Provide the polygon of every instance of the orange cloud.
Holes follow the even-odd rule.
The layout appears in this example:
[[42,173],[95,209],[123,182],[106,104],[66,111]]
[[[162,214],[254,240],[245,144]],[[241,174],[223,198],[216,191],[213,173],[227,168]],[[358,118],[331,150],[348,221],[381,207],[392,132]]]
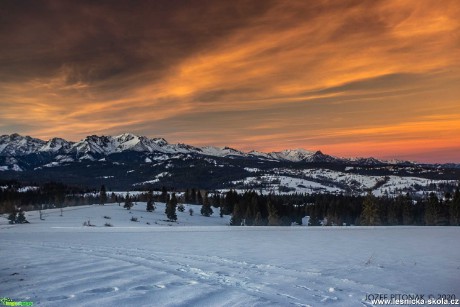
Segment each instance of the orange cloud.
[[[343,155],[405,155],[436,149],[457,150],[456,137],[460,131],[460,124],[457,119],[460,94],[458,87],[460,62],[460,4],[456,1],[398,1],[317,1],[313,3],[293,1],[267,1],[264,6],[241,0],[230,5],[202,2],[190,7],[177,7],[170,3],[160,9],[154,6],[141,8],[134,17],[118,7],[111,8],[100,5],[89,10],[82,5],[67,13],[79,28],[74,28],[57,15],[66,5],[50,5],[49,10],[32,13],[31,23],[45,30],[40,33],[54,49],[35,40],[31,28],[17,26],[12,20],[12,28],[5,34],[7,50],[0,53],[0,60],[8,63],[0,73],[0,128],[8,132],[19,132],[45,138],[56,136],[77,139],[88,133],[120,133],[128,130],[145,135],[162,136],[172,141],[211,145],[229,145],[246,149],[273,150],[302,147]],[[52,27],[62,31],[56,41],[50,31]],[[21,71],[16,77],[9,71]],[[95,15],[108,17],[97,19]]]

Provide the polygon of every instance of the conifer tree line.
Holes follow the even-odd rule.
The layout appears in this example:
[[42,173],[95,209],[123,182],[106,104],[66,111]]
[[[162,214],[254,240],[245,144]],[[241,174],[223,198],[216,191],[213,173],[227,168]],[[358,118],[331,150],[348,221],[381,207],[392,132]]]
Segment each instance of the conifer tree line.
[[[192,188],[180,193],[170,192],[164,187],[158,192],[128,193],[121,195],[108,191],[103,184],[98,191],[69,186],[59,183],[52,182],[41,185],[36,189],[20,190],[22,186],[17,181],[0,182],[0,213],[9,213],[12,223],[24,223],[21,211],[68,207],[81,205],[115,203],[129,210],[137,202],[145,202],[147,211],[155,211],[156,207],[155,202],[165,202],[165,213],[170,221],[177,220],[176,210],[184,212],[184,203],[201,206],[199,213],[204,216],[210,216],[217,211],[222,218],[225,214],[231,216],[230,224],[236,226],[285,226],[302,223],[303,218],[308,217],[310,226],[327,225],[460,225],[460,192],[458,187],[451,192],[446,192],[442,198],[433,192],[419,199],[413,199],[407,195],[401,195],[395,198],[385,197],[376,197],[371,194],[360,196],[321,194],[260,195],[254,191],[239,193],[233,190],[223,193],[214,193]],[[188,211],[192,216],[194,209]]]
[[420,199],[416,201],[407,195],[400,195],[396,198],[380,197],[376,197],[370,193],[364,197],[344,196],[316,195],[310,204],[306,208],[306,213],[310,217],[309,224],[314,226],[321,225],[357,225],[370,226],[399,225],[456,226],[460,226],[460,192],[458,187],[453,194],[447,193],[443,199],[439,199],[437,195],[432,192],[425,198]]
[[52,208],[59,208],[73,206],[93,204],[97,204],[102,201],[106,202],[110,200],[102,198],[99,195],[89,196],[84,195],[94,191],[80,187],[69,186],[61,183],[51,182],[40,185],[32,185],[37,188],[32,188],[25,190],[23,185],[16,181],[4,181],[0,183],[0,213],[11,213],[17,208],[24,210],[36,210]]
[[323,194],[306,195],[302,194],[280,195],[260,195],[253,191],[249,191],[241,194],[231,190],[223,195],[214,199],[219,200],[213,206],[219,206],[221,214],[231,215],[231,225],[262,226],[288,226],[294,224],[301,224],[304,217],[309,216],[309,226],[356,225],[368,226],[391,225],[425,225],[429,226],[440,225],[460,226],[460,192],[458,186],[453,193],[446,193],[441,200],[433,191],[427,197],[416,200],[407,195],[401,195],[395,198],[383,197],[377,197],[369,193],[365,196],[354,196]]

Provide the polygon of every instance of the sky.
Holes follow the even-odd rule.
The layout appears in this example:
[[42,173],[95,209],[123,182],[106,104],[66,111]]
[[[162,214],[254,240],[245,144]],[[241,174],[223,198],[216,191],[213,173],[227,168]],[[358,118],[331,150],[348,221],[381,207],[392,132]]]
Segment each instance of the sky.
[[18,133],[44,139],[56,137],[77,141],[88,135],[116,135],[126,132],[194,145],[230,146],[242,150],[274,151],[301,148],[343,157],[366,156],[388,159],[404,159],[425,162],[460,162],[460,8],[460,0],[376,0],[362,1],[326,0],[304,1],[241,0],[223,1],[210,0],[100,1],[29,1],[1,0],[0,8],[0,134]]

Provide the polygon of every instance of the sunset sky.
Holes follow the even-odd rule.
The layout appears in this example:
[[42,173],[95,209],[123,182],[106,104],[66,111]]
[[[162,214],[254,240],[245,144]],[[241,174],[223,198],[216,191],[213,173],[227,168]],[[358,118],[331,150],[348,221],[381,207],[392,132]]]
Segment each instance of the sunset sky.
[[113,135],[130,132],[151,137],[163,137],[172,143],[180,142],[195,145],[229,146],[242,150],[272,151],[285,149],[302,148],[339,156],[373,156],[386,159],[398,158],[427,162],[460,162],[460,1],[454,0],[287,1],[281,0],[220,1],[216,0],[176,1],[172,0],[138,1],[27,1],[4,0],[0,2],[0,134],[18,133],[44,139],[56,136],[76,141],[90,134]]

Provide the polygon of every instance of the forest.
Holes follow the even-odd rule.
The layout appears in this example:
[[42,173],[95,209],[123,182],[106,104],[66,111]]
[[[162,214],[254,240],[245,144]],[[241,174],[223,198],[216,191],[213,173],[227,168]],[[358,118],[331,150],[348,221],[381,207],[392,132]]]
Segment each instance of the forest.
[[261,195],[251,189],[242,193],[231,190],[225,192],[207,191],[194,188],[178,191],[164,187],[159,191],[129,192],[109,192],[104,185],[97,191],[55,182],[25,187],[15,180],[0,182],[0,213],[14,215],[13,222],[22,222],[23,211],[57,208],[85,205],[116,203],[130,209],[132,202],[147,202],[146,211],[155,211],[155,202],[163,202],[167,204],[166,209],[168,218],[174,222],[177,218],[175,210],[183,210],[182,203],[197,204],[201,215],[210,216],[216,209],[220,216],[231,215],[230,226],[289,226],[295,224],[302,225],[306,220],[309,226],[348,226],[352,225],[373,226],[400,225],[445,225],[460,226],[460,195],[459,186],[439,197],[439,193],[432,192],[416,200],[407,195],[402,194],[396,197],[377,197],[369,193],[362,196],[322,194],[297,194],[281,195],[275,194]]

